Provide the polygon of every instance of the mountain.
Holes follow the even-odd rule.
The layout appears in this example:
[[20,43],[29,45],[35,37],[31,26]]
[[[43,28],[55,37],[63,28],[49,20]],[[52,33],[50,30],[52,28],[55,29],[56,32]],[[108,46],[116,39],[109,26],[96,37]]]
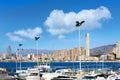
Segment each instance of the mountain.
[[104,54],[109,54],[115,46],[115,44],[111,45],[106,45],[98,47],[91,49],[90,50],[90,55],[92,56]]
[[[28,54],[32,53],[37,54],[37,50],[35,49],[23,49],[25,50],[21,51],[22,55],[25,56]],[[48,54],[51,53],[49,54],[53,53],[54,50],[40,50],[42,49],[38,50],[38,53],[43,53]]]
[[[91,56],[95,56],[103,54],[107,54],[111,52],[111,51],[115,46],[115,44],[111,45],[106,45],[98,47],[91,49],[90,50],[90,54]],[[37,54],[37,50],[35,49],[23,49],[25,50],[21,51],[22,55],[25,56],[28,54],[32,53]],[[40,50],[42,49],[38,50],[38,53],[41,53],[50,54],[54,52],[54,50]],[[57,51],[60,52],[60,50]]]

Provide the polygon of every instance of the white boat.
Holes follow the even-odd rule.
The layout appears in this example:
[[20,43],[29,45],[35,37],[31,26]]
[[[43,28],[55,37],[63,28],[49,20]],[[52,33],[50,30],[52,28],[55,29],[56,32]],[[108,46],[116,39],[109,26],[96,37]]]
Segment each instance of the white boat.
[[97,78],[96,80],[106,80],[108,76],[107,74],[99,74],[98,73]]
[[50,80],[59,76],[61,76],[65,74],[66,72],[70,72],[69,71],[68,69],[59,69],[61,70],[57,70],[53,73],[46,73],[42,75],[44,76],[42,76],[44,80]]
[[120,80],[120,75],[115,75],[111,74],[113,75],[108,76],[107,80]]
[[108,80],[120,80],[120,73],[119,72],[115,72],[111,70],[107,79]]
[[21,79],[25,79],[28,75],[28,71],[26,70],[21,70],[23,71],[19,72],[18,77]]
[[55,77],[57,77],[61,75],[60,73],[46,73],[42,75],[43,80],[50,80],[54,78]]
[[93,74],[89,74],[85,75],[82,79],[83,80],[96,80],[97,79],[97,75]]
[[28,69],[28,74],[26,78],[26,80],[40,80],[40,72],[38,68],[32,68]]
[[71,77],[62,75],[62,76],[55,77],[52,79],[50,80],[77,80],[77,78],[75,77]]
[[63,75],[67,75],[72,73],[74,72],[70,69],[58,69],[60,70],[56,70],[55,73],[59,73]]
[[35,66],[36,69],[37,67],[40,71],[41,72],[49,72],[51,70],[50,65],[46,65],[48,64],[44,65]]
[[53,73],[47,73],[43,74],[42,78],[45,80],[77,80],[77,77],[74,76],[74,77],[69,74],[74,73],[70,70],[72,69],[60,69],[58,70],[57,70]]
[[19,73],[17,74],[21,73],[26,72],[26,70],[16,70],[16,73]]

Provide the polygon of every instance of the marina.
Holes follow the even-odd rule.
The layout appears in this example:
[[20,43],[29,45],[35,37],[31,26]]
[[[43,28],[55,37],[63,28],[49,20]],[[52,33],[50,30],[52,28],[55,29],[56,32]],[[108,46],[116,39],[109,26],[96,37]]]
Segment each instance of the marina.
[[59,1],[55,0],[51,1],[52,0],[0,0],[0,31],[1,29],[0,38],[0,80],[120,80],[120,25],[120,9],[119,11],[120,4],[120,0],[113,1],[111,0],[96,0],[92,1],[82,0],[69,0],[71,1],[63,0]]
[[[41,71],[37,69],[40,69],[36,67],[36,68],[34,67],[38,65],[37,64],[36,62],[21,62],[22,66],[21,65],[22,70],[24,70],[28,71],[25,76],[26,76],[25,78],[21,78],[19,79],[31,80],[35,80],[37,79],[38,80],[42,79],[40,80],[62,80],[60,79],[65,80],[80,80],[80,78],[79,78],[80,76],[78,75],[77,75],[79,72],[79,70],[80,62],[51,62],[47,65],[49,65],[51,70],[48,70],[52,72],[39,72]],[[83,80],[87,80],[84,78],[90,78],[88,77],[92,78],[90,79],[95,78],[92,80],[100,80],[96,78],[99,76],[101,76],[103,72],[100,71],[106,71],[108,72],[102,75],[106,75],[107,75],[109,70],[109,72],[112,71],[113,71],[115,77],[115,74],[118,74],[120,66],[120,62],[112,62],[108,61],[110,62],[82,62],[81,64],[82,74],[83,74],[85,75],[80,77],[84,77],[83,78]],[[17,78],[18,77],[16,77],[12,75],[12,78],[11,76],[10,78],[11,74],[15,74],[16,66],[15,67],[15,62],[0,62],[0,67],[4,68],[9,71],[8,74],[9,77],[4,77],[7,78],[9,79],[7,80],[13,80]],[[41,77],[33,77],[33,75],[37,76],[38,74],[40,75],[41,73]],[[95,71],[96,72],[101,74],[92,73],[91,72],[91,71]],[[109,78],[113,78],[112,74],[111,76],[107,77]],[[95,77],[91,76],[93,74],[95,75],[93,76]],[[72,77],[72,76],[74,77],[74,78],[74,79],[70,77]],[[54,78],[55,76],[56,74],[56,78]],[[75,74],[77,77],[75,78],[75,77]],[[89,74],[90,73],[90,74],[91,75],[87,75],[88,74]],[[19,75],[18,79],[20,77]],[[79,79],[76,79],[78,77]],[[31,79],[34,78],[35,78],[35,79]],[[65,78],[67,79],[62,79]],[[105,80],[107,79],[102,79]],[[30,67],[31,65],[31,69]],[[51,74],[51,78],[50,76]],[[4,80],[6,79],[2,79]],[[19,67],[18,68],[19,70]],[[32,73],[29,73],[30,72]],[[73,75],[73,73],[74,75],[74,76]]]

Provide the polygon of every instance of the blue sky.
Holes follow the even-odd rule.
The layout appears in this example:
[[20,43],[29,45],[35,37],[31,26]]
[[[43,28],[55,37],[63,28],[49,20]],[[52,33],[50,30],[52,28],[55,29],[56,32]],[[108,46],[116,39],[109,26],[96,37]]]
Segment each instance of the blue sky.
[[78,31],[76,27],[75,29],[75,22],[76,20],[80,21],[85,20],[86,22],[81,26],[80,35],[80,45],[85,47],[85,34],[88,33],[90,34],[90,47],[92,48],[97,47],[103,45],[111,44],[115,44],[115,42],[120,40],[120,25],[119,27],[120,21],[120,4],[119,6],[120,1],[118,0],[88,0],[76,0],[48,0],[0,0],[0,44],[1,44],[0,48],[0,52],[6,52],[6,49],[10,44],[14,52],[18,48],[18,44],[21,43],[23,44],[23,48],[28,49],[34,49],[36,48],[35,43],[34,36],[38,35],[41,37],[39,41],[39,49],[70,49],[78,46]]

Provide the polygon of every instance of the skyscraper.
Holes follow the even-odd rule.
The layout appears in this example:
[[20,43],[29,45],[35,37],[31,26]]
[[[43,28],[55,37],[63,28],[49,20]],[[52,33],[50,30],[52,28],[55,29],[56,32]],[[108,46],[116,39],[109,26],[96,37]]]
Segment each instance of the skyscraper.
[[63,61],[66,61],[67,52],[68,51],[64,49],[62,50],[61,50],[60,54]]
[[116,54],[116,58],[120,59],[120,41],[116,42],[116,45],[113,52]]
[[84,55],[84,47],[80,47],[81,53],[81,55]]
[[86,39],[86,55],[87,61],[89,56],[90,56],[89,51],[89,33],[88,33],[85,35]]
[[74,58],[75,60],[75,56],[74,51],[75,50],[71,49],[69,51],[70,56],[70,60],[73,61],[75,61]]
[[55,50],[53,54],[53,56],[52,56],[55,61],[59,61],[60,54],[59,54],[58,50]]
[[78,61],[79,60],[78,57],[79,55],[78,48],[73,48],[74,60],[74,61]]
[[7,58],[11,58],[11,46],[9,45],[7,49]]

